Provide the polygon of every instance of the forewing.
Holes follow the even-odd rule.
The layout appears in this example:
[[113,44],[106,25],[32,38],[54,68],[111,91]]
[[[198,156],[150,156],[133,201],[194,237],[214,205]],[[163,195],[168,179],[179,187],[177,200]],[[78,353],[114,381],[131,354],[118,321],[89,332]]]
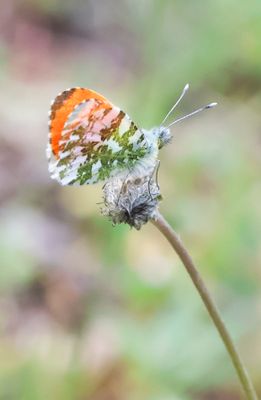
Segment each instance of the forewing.
[[[80,89],[86,92],[76,93],[72,88],[57,97],[51,109],[50,142],[48,147],[49,169],[52,178],[58,180],[62,185],[85,184],[94,183],[108,179],[119,171],[130,168],[147,153],[147,143],[143,133],[123,111],[113,105],[100,95],[87,89]],[[77,97],[78,103],[74,104]]]

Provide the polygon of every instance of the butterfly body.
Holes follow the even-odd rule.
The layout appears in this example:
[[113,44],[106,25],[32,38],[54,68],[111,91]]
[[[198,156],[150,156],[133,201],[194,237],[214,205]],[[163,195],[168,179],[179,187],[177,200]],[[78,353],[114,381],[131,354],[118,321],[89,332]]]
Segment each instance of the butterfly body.
[[47,155],[49,162],[49,170],[52,178],[57,180],[62,185],[90,184],[105,181],[116,176],[131,174],[137,176],[151,173],[157,160],[159,148],[170,139],[169,129],[164,127],[157,127],[150,130],[139,129],[125,112],[112,104],[103,96],[89,89],[79,88],[73,88],[65,91],[57,96],[51,106],[49,128],[49,142],[47,148]]

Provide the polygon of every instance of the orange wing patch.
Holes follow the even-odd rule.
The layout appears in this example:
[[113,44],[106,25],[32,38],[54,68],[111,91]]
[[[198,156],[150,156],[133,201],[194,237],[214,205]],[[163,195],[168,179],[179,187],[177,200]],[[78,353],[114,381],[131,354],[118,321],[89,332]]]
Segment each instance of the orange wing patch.
[[68,117],[77,105],[78,104],[85,100],[92,99],[96,99],[102,101],[103,105],[101,106],[106,109],[112,107],[112,106],[105,97],[89,89],[79,88],[73,88],[63,92],[56,97],[51,107],[50,124],[50,142],[52,151],[54,155],[58,158],[59,146],[59,142],[61,138],[62,131]]

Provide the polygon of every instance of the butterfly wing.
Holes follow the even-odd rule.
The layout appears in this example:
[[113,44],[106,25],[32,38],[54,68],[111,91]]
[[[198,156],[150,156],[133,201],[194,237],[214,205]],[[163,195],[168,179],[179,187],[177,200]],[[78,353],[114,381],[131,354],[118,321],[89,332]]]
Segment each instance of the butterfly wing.
[[49,129],[49,140],[47,152],[51,177],[63,185],[88,184],[106,180],[114,175],[119,171],[130,168],[147,153],[147,142],[144,134],[123,111],[113,105],[105,98],[92,90],[80,88],[72,88],[58,95],[51,106]]

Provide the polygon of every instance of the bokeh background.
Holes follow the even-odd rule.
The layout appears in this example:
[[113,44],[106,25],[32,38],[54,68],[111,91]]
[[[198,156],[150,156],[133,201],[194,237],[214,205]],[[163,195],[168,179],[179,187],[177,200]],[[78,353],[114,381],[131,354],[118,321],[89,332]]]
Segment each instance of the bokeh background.
[[139,126],[149,129],[161,121],[187,82],[192,86],[175,115],[180,116],[209,101],[218,101],[219,107],[175,126],[173,143],[161,151],[160,183],[163,196],[161,210],[183,238],[199,266],[239,347],[257,388],[261,393],[261,180],[260,86],[261,82],[261,5],[259,0],[174,1],[132,0],[83,1],[10,0],[1,3],[0,26],[0,80],[0,128],[0,291],[0,400],[152,400],[193,399],[236,400],[240,398],[239,384],[222,344],[196,292],[177,257],[150,223],[139,232],[124,226],[113,227],[100,213],[101,185],[77,188],[61,187],[49,178],[45,153],[47,138],[47,118],[50,102],[58,93],[68,87],[83,86],[99,91],[128,113]]

